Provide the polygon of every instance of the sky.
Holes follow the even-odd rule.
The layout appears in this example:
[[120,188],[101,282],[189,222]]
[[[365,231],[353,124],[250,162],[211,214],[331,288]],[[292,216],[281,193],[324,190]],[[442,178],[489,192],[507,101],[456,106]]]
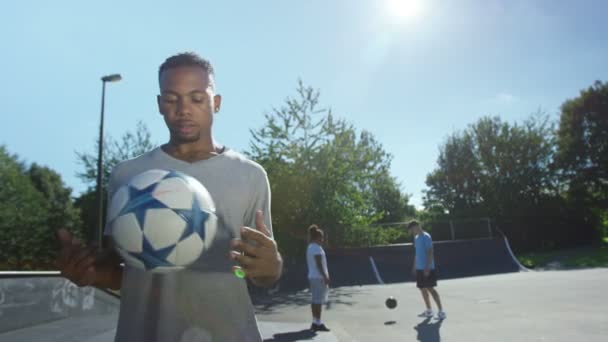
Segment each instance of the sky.
[[83,167],[77,162],[76,151],[94,153],[98,131],[101,94],[101,76],[120,72],[124,80],[107,85],[105,132],[116,139],[141,120],[150,128],[154,142],[161,144],[169,138],[156,104],[158,66],[170,55],[191,50],[209,59],[215,67],[217,91],[223,95],[222,108],[214,124],[214,138],[235,150],[247,151],[251,137],[249,130],[263,126],[265,113],[281,105],[287,96],[294,96],[298,79],[321,91],[321,105],[332,109],[335,115],[373,133],[393,157],[392,172],[416,206],[421,207],[426,175],[435,168],[440,146],[447,136],[487,115],[498,115],[508,122],[520,122],[539,109],[557,121],[560,105],[597,80],[608,80],[608,46],[607,1],[523,0],[425,0],[194,1],[21,1],[4,2],[0,11],[0,40],[3,45],[0,57],[3,80],[0,84],[0,144],[28,163],[34,162],[54,168],[76,195],[88,187],[75,176]]

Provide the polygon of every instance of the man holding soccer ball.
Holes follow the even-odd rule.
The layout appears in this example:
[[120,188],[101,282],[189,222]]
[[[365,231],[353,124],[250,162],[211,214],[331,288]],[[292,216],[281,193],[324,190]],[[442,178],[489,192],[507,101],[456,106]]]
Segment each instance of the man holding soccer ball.
[[[282,260],[272,236],[270,209],[270,191],[267,176],[262,167],[238,153],[216,143],[212,135],[213,114],[220,111],[221,96],[215,93],[214,69],[209,62],[192,53],[182,53],[169,58],[160,66],[158,106],[170,133],[169,142],[134,159],[120,163],[113,170],[108,189],[109,197],[136,174],[152,169],[176,170],[192,176],[204,184],[215,202],[218,227],[212,246],[194,263],[185,270],[160,274],[122,265],[122,259],[109,247],[102,252],[84,245],[64,229],[57,233],[63,247],[56,263],[64,276],[80,286],[92,286],[121,290],[121,308],[115,341],[262,341],[245,281],[234,276],[233,272],[237,267],[253,284],[270,288],[281,276]],[[106,227],[106,235],[111,234]]]

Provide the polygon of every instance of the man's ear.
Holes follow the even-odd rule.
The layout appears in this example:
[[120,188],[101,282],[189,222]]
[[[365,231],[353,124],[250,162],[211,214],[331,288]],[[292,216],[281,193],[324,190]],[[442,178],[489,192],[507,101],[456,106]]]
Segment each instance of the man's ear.
[[218,113],[221,107],[221,104],[222,98],[220,94],[217,94],[213,96],[213,109],[214,113]]

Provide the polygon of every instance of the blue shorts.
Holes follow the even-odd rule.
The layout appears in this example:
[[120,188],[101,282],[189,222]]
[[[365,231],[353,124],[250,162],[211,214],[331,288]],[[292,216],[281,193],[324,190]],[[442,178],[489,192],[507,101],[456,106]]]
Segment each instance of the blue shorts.
[[322,304],[326,303],[327,299],[328,291],[328,287],[325,283],[323,279],[311,278],[309,280],[310,290],[312,295],[312,299],[311,304]]

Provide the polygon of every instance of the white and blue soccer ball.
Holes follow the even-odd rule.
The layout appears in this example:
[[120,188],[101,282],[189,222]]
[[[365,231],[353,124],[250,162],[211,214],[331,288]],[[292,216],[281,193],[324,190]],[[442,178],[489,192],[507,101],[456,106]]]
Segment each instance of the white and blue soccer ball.
[[196,179],[181,172],[153,169],[137,175],[127,184],[118,189],[112,197],[108,215],[111,233],[116,249],[128,265],[153,272],[166,272],[181,269],[194,262],[210,247],[217,229],[217,220],[214,202],[205,187]]

